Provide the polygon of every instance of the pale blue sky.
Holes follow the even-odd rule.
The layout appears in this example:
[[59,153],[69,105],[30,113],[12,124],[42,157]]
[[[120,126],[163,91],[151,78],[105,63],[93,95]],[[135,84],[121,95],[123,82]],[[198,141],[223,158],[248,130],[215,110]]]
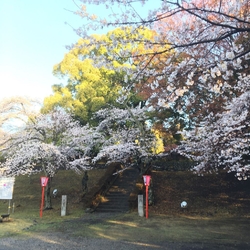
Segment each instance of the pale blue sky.
[[[75,43],[79,38],[70,26],[65,24],[65,21],[75,28],[79,28],[83,24],[83,20],[78,16],[67,10],[74,11],[78,9],[72,0],[0,0],[0,94],[0,100],[5,97],[15,96],[18,95],[36,98],[42,100],[47,96],[52,95],[51,86],[62,82],[52,74],[53,66],[61,61],[67,51],[66,46]],[[90,9],[97,14],[105,15],[106,9],[100,6],[95,6]],[[156,3],[150,0],[147,7],[138,7],[139,12],[148,13],[144,10],[154,7]],[[81,3],[76,0],[76,3]]]
[[81,18],[64,9],[77,10],[72,0],[0,0],[0,93],[0,98],[17,95],[28,96],[42,99],[51,94],[51,86],[61,81],[52,75],[53,66],[61,61],[65,53],[67,53],[65,46],[76,42],[79,38],[66,22],[77,28],[82,24]]

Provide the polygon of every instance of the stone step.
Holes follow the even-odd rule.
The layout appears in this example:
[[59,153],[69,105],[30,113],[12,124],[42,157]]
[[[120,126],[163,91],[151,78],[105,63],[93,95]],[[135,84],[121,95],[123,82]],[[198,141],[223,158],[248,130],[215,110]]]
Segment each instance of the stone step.
[[109,193],[108,193],[104,196],[107,197],[119,197],[117,198],[122,197],[127,197],[129,194],[129,192],[125,193],[124,192],[122,193],[117,192],[115,193],[111,192]]
[[104,211],[111,210],[113,211],[118,210],[116,211],[120,210],[118,211],[123,210],[127,210],[125,211],[129,210],[129,207],[127,203],[115,203],[109,204],[105,203],[102,203],[97,207],[96,211],[106,210]]
[[111,204],[108,202],[103,202],[97,207],[109,207],[107,206],[114,207],[121,207],[126,206],[129,204],[125,201],[122,201],[118,202],[112,202],[112,204]]
[[[127,201],[127,197],[119,198],[118,199],[110,197],[105,197],[105,201],[102,201],[100,204],[100,205],[105,204],[111,205],[115,203],[121,204],[122,203],[126,203]],[[109,203],[113,202],[112,203],[112,204]]]
[[113,209],[111,208],[106,209],[100,208],[102,209],[98,208],[97,207],[96,212],[101,213],[121,213],[128,212],[129,210],[129,208],[125,209],[127,208],[116,209],[118,208]]
[[105,196],[104,199],[99,205],[96,209],[96,212],[113,212],[125,212],[129,211],[129,197],[131,192],[132,192],[139,174],[137,170],[133,169],[128,169],[130,170],[126,170],[121,174],[120,174]]
[[124,188],[126,187],[120,188],[111,186],[107,193],[120,193],[123,194],[121,193],[127,194],[125,193],[129,192],[129,188]]

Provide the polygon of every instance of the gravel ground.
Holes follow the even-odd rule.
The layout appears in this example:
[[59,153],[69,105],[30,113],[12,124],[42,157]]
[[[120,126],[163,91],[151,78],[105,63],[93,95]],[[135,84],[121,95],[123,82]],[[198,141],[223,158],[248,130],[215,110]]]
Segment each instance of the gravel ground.
[[105,239],[99,239],[77,238],[70,238],[66,235],[58,234],[60,233],[46,234],[43,233],[31,238],[17,238],[13,237],[7,238],[2,239],[0,245],[0,250],[39,250],[62,250],[66,249],[75,250],[84,249],[99,250],[103,249],[108,250],[114,249],[125,250],[133,250],[152,249],[156,247],[158,249],[165,249],[158,246],[150,245],[139,245],[127,242],[118,242]]
[[33,238],[28,238],[10,237],[1,239],[0,246],[0,250],[65,250],[78,250],[82,249],[93,250],[117,250],[115,249],[124,250],[143,250],[152,249],[159,250],[163,249],[172,250],[216,250],[222,249],[227,250],[235,250],[239,249],[241,250],[250,249],[243,246],[221,246],[210,244],[211,245],[196,244],[198,243],[190,244],[170,243],[166,243],[162,246],[155,244],[146,244],[134,242],[113,241],[105,239],[76,238],[71,238],[64,234],[58,233],[48,234],[42,233],[32,237]]

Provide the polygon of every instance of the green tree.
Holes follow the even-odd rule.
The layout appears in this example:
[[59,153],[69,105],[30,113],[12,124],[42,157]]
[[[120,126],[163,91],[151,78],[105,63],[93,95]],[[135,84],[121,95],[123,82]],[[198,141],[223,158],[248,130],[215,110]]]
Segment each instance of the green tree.
[[[129,26],[125,28],[118,28],[109,32],[105,35],[93,35],[86,39],[80,39],[64,57],[60,63],[54,66],[54,75],[60,77],[67,79],[67,85],[55,85],[52,87],[54,94],[44,99],[44,106],[41,112],[48,112],[56,107],[60,107],[72,112],[84,125],[88,122],[94,113],[102,108],[106,108],[110,105],[121,107],[121,105],[116,101],[121,92],[128,87],[130,76],[135,69],[136,60],[128,60],[135,54],[137,50],[143,50],[141,43],[129,42],[131,34]],[[142,29],[137,36],[141,36],[150,39],[154,36],[155,32],[148,30]],[[138,104],[140,100],[139,95],[129,95],[130,101],[134,105]],[[116,43],[113,43],[113,37],[116,37]],[[133,93],[134,89],[129,89],[129,93]]]

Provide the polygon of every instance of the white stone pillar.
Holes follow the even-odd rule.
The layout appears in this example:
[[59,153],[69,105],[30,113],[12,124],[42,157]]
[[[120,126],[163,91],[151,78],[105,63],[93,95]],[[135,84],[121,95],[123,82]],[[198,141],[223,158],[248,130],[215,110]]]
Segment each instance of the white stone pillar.
[[62,195],[61,211],[61,216],[65,216],[67,212],[67,195]]
[[144,215],[144,208],[143,199],[143,195],[138,195],[138,213],[140,217],[143,217]]

